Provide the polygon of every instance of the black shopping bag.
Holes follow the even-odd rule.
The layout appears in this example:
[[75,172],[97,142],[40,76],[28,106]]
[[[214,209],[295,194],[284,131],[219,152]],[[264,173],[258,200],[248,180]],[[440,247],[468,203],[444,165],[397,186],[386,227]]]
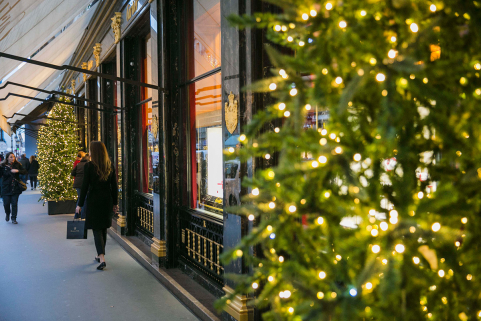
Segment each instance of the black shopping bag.
[[74,220],[72,221],[68,221],[67,224],[67,239],[87,239],[87,229],[85,229],[85,221],[79,220]]

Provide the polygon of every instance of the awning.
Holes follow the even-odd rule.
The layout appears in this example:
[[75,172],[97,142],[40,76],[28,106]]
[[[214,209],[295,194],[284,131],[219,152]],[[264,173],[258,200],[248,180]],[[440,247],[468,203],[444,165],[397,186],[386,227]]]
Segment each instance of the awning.
[[[57,65],[68,64],[77,47],[79,42],[95,11],[98,0],[10,0],[5,5],[5,1],[0,2],[0,52],[11,54]],[[49,90],[57,90],[62,78],[63,72],[0,57],[0,86],[8,81]],[[16,113],[28,114],[38,106],[40,102],[11,96],[8,100],[0,102],[0,127],[10,135],[12,130],[2,115],[10,116]],[[10,85],[0,91],[0,98],[4,97],[10,92],[45,99],[49,95],[32,90]],[[12,123],[24,117],[16,116],[8,121]]]

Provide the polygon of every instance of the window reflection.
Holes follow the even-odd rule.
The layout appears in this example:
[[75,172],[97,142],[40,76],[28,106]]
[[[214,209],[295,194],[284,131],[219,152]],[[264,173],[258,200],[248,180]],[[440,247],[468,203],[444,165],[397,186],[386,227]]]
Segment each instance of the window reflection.
[[220,1],[212,0],[194,0],[193,3],[194,25],[194,58],[195,60],[194,75],[189,75],[193,78],[221,66],[221,24]]
[[222,114],[222,105],[221,74],[218,73],[214,75],[198,81],[190,86],[191,104],[190,110],[192,170],[192,183],[193,207],[216,213],[222,213],[223,197],[223,155]]

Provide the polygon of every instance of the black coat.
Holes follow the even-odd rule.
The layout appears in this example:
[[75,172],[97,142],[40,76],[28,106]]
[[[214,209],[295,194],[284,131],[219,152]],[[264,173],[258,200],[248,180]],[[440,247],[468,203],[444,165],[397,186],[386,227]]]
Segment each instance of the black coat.
[[74,178],[73,188],[81,188],[82,186],[84,175],[84,168],[88,161],[86,158],[83,158],[73,169],[71,172],[71,176],[75,177]]
[[[8,166],[3,163],[0,167],[0,176],[2,179],[2,186],[1,195],[2,197],[8,195],[20,194],[23,192],[15,188],[15,183],[14,179],[21,182],[19,175],[22,174],[24,175],[28,173],[17,160],[12,166]],[[17,169],[20,171],[17,173],[11,173],[11,169]]]
[[29,168],[28,169],[28,175],[31,176],[38,176],[39,164],[37,160],[33,160],[30,164]]
[[83,207],[85,199],[88,191],[87,205],[86,222],[85,227],[88,229],[105,229],[111,227],[113,214],[113,206],[118,204],[118,189],[115,169],[112,167],[109,177],[106,181],[100,181],[95,166],[92,162],[87,162],[84,167],[84,176],[78,206]]
[[[30,165],[29,159],[25,157],[24,159],[23,157],[19,159],[18,162],[22,165],[24,169],[28,170]],[[25,174],[27,174],[26,172]]]

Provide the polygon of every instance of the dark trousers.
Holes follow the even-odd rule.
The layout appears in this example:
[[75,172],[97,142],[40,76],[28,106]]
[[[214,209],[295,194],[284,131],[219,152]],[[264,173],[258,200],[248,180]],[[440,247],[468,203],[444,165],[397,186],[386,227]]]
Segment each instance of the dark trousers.
[[30,175],[30,183],[32,188],[36,188],[37,184],[37,178],[36,174],[35,176]]
[[[17,216],[18,204],[18,199],[20,194],[16,194],[12,195],[7,195],[3,196],[3,202],[4,206],[5,214],[10,215],[11,213],[12,220],[15,220]],[[11,205],[11,210],[10,208]]]
[[28,179],[28,175],[26,174],[22,174],[21,173],[20,178],[26,185]]
[[95,244],[98,255],[104,254],[105,256],[105,247],[107,236],[107,229],[100,229],[98,230],[94,229],[93,232]]

